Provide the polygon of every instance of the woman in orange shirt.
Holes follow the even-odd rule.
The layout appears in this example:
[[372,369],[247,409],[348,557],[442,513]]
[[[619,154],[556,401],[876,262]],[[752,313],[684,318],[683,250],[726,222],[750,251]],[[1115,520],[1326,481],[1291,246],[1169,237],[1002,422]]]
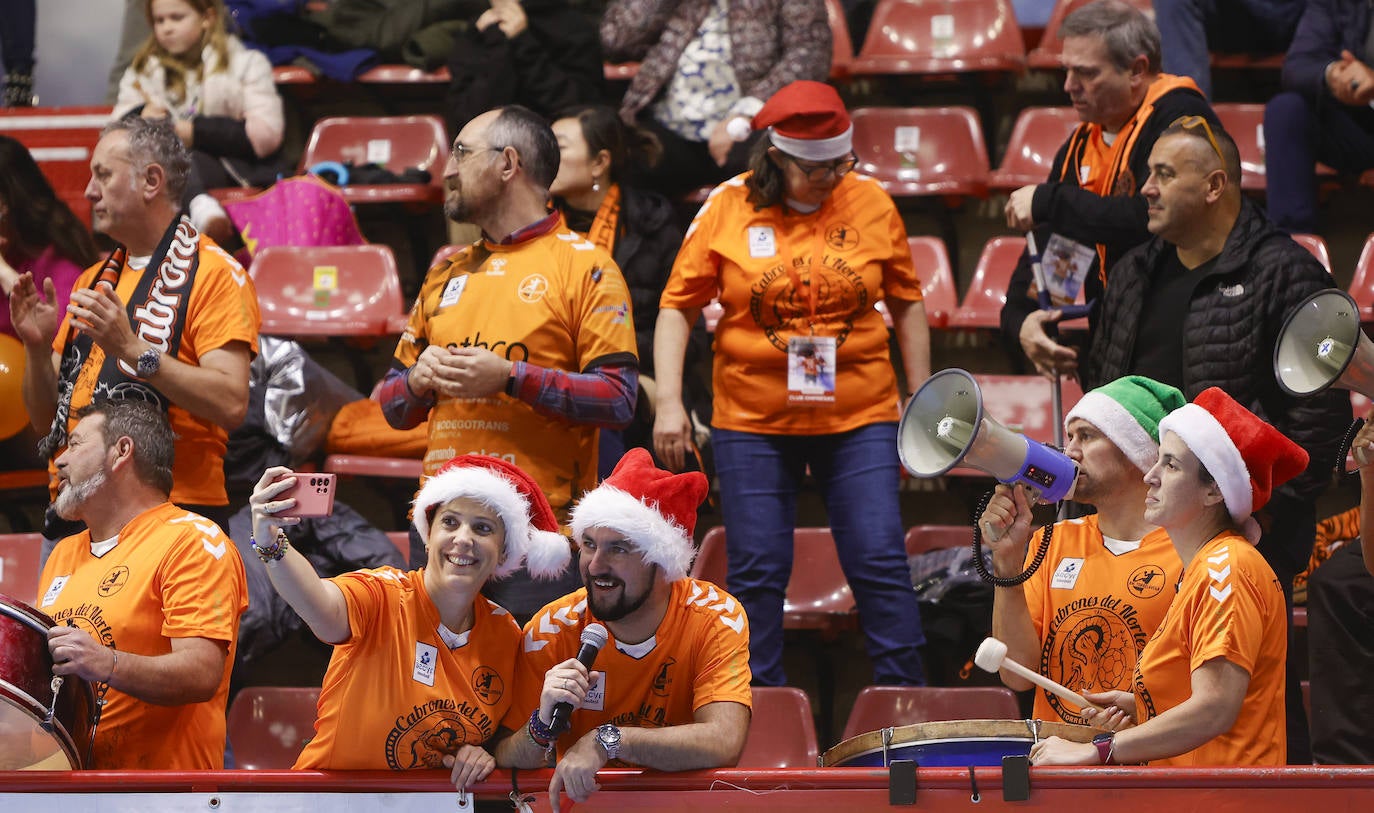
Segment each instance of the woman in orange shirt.
[[570,548],[540,487],[515,465],[490,456],[464,455],[449,461],[427,480],[414,501],[414,524],[427,545],[428,561],[409,573],[383,567],[321,580],[303,554],[291,548],[280,527],[301,521],[291,513],[297,499],[282,494],[306,477],[279,466],[266,470],[252,496],[253,544],[274,586],[321,640],[335,647],[321,690],[315,735],[295,764],[298,769],[399,770],[450,767],[452,780],[460,790],[488,776],[496,762],[484,746],[502,726],[516,731],[524,725],[523,710],[511,706],[521,631],[508,612],[479,594],[488,577],[505,577],[525,564],[537,578],[559,573],[570,560]]
[[1308,453],[1214,386],[1160,422],[1159,462],[1144,476],[1147,484],[1145,519],[1167,530],[1185,568],[1165,618],[1138,658],[1133,692],[1108,692],[1086,696],[1106,708],[1086,715],[1091,724],[1114,730],[1085,745],[1052,737],[1033,746],[1030,756],[1035,765],[1079,765],[1141,763],[1172,766],[1285,765],[1287,756],[1284,700],[1287,630],[1285,602],[1278,580],[1254,545],[1260,529],[1251,515],[1265,506],[1275,488],[1307,469]]
[[925,681],[918,647],[924,643],[917,602],[908,574],[898,502],[899,473],[896,444],[899,398],[887,327],[875,304],[883,301],[892,317],[909,392],[929,375],[929,332],[903,223],[892,200],[875,180],[856,174],[849,115],[834,88],[818,82],[797,81],[776,92],[753,120],[753,128],[769,130],[751,154],[750,171],[715,188],[690,227],[661,300],[654,345],[658,386],[654,444],[667,466],[680,471],[692,442],[692,424],[682,403],[683,360],[689,329],[704,306],[718,298],[723,314],[715,333],[712,439],[728,542],[728,588],[747,610],[751,631],[751,666],[756,684],[782,685],[783,599],[792,568],[797,495],[808,470],[824,495],[841,565],[855,596],[877,684],[919,684]]

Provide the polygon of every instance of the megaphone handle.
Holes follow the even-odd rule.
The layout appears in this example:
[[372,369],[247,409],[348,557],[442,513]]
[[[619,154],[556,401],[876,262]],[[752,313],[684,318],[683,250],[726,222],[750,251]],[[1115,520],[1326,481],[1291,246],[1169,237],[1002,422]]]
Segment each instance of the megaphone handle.
[[1021,573],[1014,577],[999,577],[991,573],[983,561],[982,550],[982,535],[977,518],[982,516],[995,491],[989,491],[982,497],[974,515],[972,543],[972,555],[974,567],[981,580],[996,587],[1015,587],[1025,582],[1038,570],[1047,555],[1053,531],[1053,524],[1043,526],[1041,540],[1036,553],[1029,565]]

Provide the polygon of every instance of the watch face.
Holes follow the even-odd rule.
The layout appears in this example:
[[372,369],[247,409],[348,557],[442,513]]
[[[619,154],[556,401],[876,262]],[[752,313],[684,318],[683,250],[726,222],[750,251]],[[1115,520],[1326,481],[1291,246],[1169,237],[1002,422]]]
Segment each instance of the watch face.
[[618,728],[610,725],[606,725],[598,728],[598,739],[603,743],[609,746],[618,746],[621,739],[621,733]]

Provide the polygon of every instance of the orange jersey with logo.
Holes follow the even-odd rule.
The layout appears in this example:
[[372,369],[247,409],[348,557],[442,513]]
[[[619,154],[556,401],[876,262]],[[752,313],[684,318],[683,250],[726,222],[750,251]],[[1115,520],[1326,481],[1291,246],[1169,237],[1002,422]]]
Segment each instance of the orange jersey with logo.
[[[1139,654],[1164,617],[1183,566],[1166,532],[1159,528],[1146,535],[1134,551],[1116,554],[1106,547],[1096,515],[1056,523],[1049,549],[1041,568],[1024,584],[1025,601],[1043,647],[1038,672],[1078,692],[1129,691]],[[1038,719],[1086,725],[1078,709],[1042,689],[1036,691],[1033,716]],[[1033,535],[1027,556],[1027,565],[1033,559],[1041,537]]]
[[1243,536],[1225,532],[1198,550],[1185,572],[1178,592],[1163,622],[1141,654],[1134,680],[1137,721],[1144,722],[1181,704],[1191,696],[1191,673],[1210,659],[1221,657],[1245,669],[1251,677],[1233,728],[1193,750],[1171,758],[1155,760],[1149,764],[1183,767],[1195,766],[1286,765],[1285,680],[1287,633],[1285,602],[1278,580],[1263,556]]
[[235,658],[239,618],[247,606],[247,586],[243,566],[233,542],[211,521],[166,502],[135,517],[119,533],[118,544],[98,558],[91,552],[89,530],[64,539],[54,549],[41,574],[37,606],[60,624],[70,623],[90,633],[98,642],[124,652],[147,656],[169,655],[173,639],[202,638],[228,643],[221,680],[211,700],[176,706],[155,705],[110,688],[97,728],[91,763],[97,769],[221,770],[225,744],[225,710],[231,669]]
[[[510,246],[483,242],[469,246],[429,272],[394,355],[398,364],[410,368],[429,344],[485,348],[512,361],[525,361],[540,367],[581,373],[598,364],[634,362],[637,351],[628,289],[617,266],[606,252],[560,223],[552,232]],[[597,427],[539,415],[531,406],[502,392],[481,399],[440,398],[429,416],[429,443],[423,466],[427,476],[457,454],[477,453],[501,457],[523,468],[542,486],[552,506],[564,516],[582,492],[596,484]]]
[[[559,756],[589,732],[608,721],[620,727],[666,727],[694,722],[694,711],[712,702],[729,701],[751,706],[748,624],[741,604],[711,583],[685,578],[672,583],[669,606],[654,638],[638,645],[618,644],[613,638],[600,650],[592,670],[603,674],[599,702],[594,699],[572,713],[570,730],[557,739]],[[515,702],[526,718],[537,706],[547,670],[579,654],[581,630],[596,620],[589,610],[585,587],[543,607],[526,625]]]
[[[772,434],[829,434],[899,417],[896,380],[888,349],[889,333],[874,303],[885,298],[919,301],[923,294],[910,257],[905,226],[894,204],[876,180],[853,173],[842,178],[821,210],[808,214],[792,213],[777,205],[757,211],[747,201],[746,174],[729,180],[713,191],[690,226],[661,300],[661,308],[696,309],[718,297],[724,312],[715,332],[713,425],[724,429]],[[835,402],[813,406],[788,406],[788,339],[814,334],[836,338]],[[819,269],[812,260],[817,245],[822,248]],[[815,290],[814,316],[810,291]]]
[[[199,266],[191,289],[177,359],[196,366],[203,355],[237,341],[246,343],[257,354],[260,317],[256,294],[251,278],[233,258],[210,240],[202,237],[199,254]],[[180,504],[227,505],[223,464],[228,432],[208,419],[197,417],[174,403],[168,408],[168,418],[176,437],[171,501]],[[72,397],[68,431],[75,427],[77,410],[91,402],[106,353],[93,343],[90,356],[81,367]],[[127,304],[146,270],[123,265],[115,293]],[[65,316],[52,346],[60,355],[73,328],[70,316]],[[91,287],[104,262],[98,263],[84,271],[73,290]],[[50,464],[51,479],[55,486],[55,467]]]
[[335,647],[321,690],[315,736],[296,761],[295,769],[398,770],[443,768],[442,756],[454,754],[462,744],[482,745],[503,725],[518,730],[522,720],[504,720],[512,705],[515,664],[520,641],[520,629],[506,610],[479,596],[473,606],[473,625],[462,644],[451,650],[440,634],[441,618],[425,588],[422,569],[408,572],[387,567],[344,574],[331,580],[344,593],[352,637]]

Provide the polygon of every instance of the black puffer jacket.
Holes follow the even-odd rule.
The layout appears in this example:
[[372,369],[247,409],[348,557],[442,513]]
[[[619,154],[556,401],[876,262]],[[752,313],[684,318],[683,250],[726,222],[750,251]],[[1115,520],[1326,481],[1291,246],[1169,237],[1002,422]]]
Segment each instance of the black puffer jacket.
[[682,229],[676,224],[672,203],[657,193],[622,184],[622,205],[613,256],[630,289],[641,375],[654,375],[653,356],[653,335],[659,308],[659,301],[682,241]]
[[[1282,489],[1294,497],[1311,500],[1326,487],[1343,433],[1352,419],[1348,393],[1339,390],[1301,399],[1286,395],[1277,384],[1273,370],[1274,345],[1287,316],[1307,295],[1336,285],[1330,275],[1312,255],[1271,224],[1260,208],[1246,199],[1213,271],[1199,277],[1184,318],[1184,393],[1190,400],[1207,387],[1217,386],[1301,445],[1312,456],[1308,470]],[[1158,236],[1127,254],[1110,272],[1110,280],[1083,375],[1084,390],[1131,373],[1140,316],[1151,281],[1171,248]]]

